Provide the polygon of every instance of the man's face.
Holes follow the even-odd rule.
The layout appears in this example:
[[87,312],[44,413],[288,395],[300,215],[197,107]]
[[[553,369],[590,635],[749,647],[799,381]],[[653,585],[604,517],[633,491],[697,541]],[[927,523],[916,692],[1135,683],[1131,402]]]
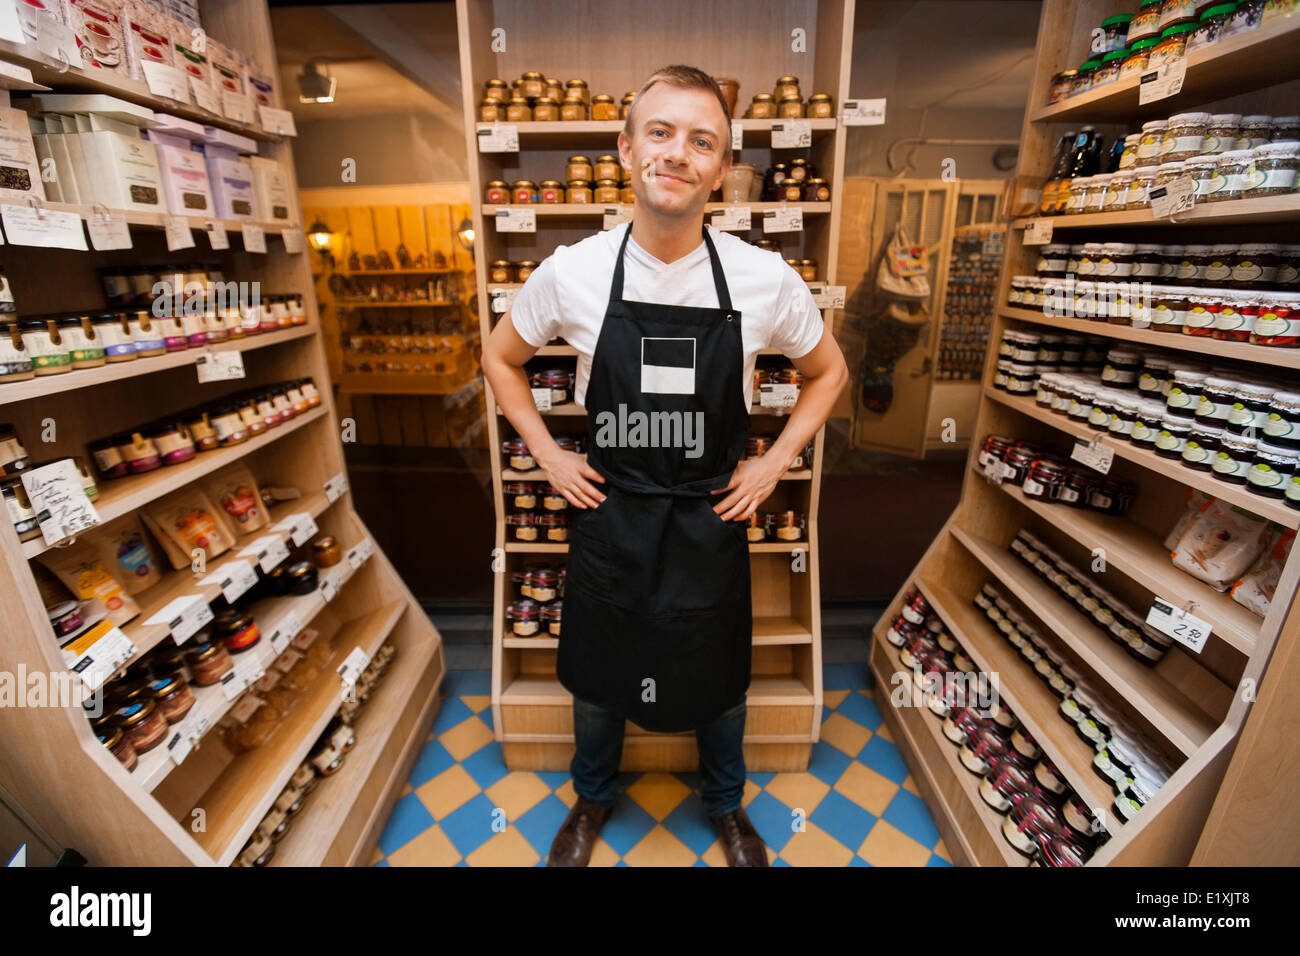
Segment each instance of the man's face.
[[732,161],[723,161],[727,134],[726,117],[716,97],[704,90],[684,89],[660,82],[638,97],[632,138],[621,132],[618,140],[621,163],[630,171],[636,201],[665,216],[691,216],[703,209],[712,191],[719,188]]

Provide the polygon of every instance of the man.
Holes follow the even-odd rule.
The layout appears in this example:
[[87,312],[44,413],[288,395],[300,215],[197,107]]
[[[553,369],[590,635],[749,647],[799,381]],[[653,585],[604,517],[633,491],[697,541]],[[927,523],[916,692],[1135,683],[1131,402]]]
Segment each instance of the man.
[[[766,848],[741,806],[745,777],[742,747],[752,648],[749,555],[744,525],[827,418],[848,377],[845,362],[802,279],[778,256],[703,224],[703,209],[731,165],[730,117],[715,80],[695,67],[673,66],[655,72],[637,94],[618,142],[621,164],[631,171],[636,202],[633,222],[559,248],[534,271],[483,348],[482,366],[499,405],[549,479],[573,506],[563,628],[557,659],[557,678],[573,694],[576,753],[570,766],[578,799],[552,843],[548,866],[584,866],[615,801],[625,718],[655,732],[697,731],[702,800],[719,833],[729,865],[768,865]],[[588,453],[560,451],[535,408],[522,365],[556,335],[579,353],[575,399],[588,410]],[[755,355],[768,346],[783,351],[807,378],[773,448],[760,458],[739,462],[748,432]]]

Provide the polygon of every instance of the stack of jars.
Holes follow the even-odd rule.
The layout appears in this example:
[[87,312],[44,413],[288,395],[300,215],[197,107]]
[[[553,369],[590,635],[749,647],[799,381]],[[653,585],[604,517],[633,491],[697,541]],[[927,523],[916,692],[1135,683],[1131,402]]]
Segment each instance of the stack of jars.
[[569,501],[557,490],[546,481],[522,481],[513,480],[502,483],[507,511],[505,519],[508,538],[513,541],[532,543],[542,541],[560,544],[568,540],[569,516]]
[[1086,508],[1114,515],[1123,515],[1131,505],[1137,493],[1137,487],[1133,482],[1110,476],[1104,476],[1052,449],[998,435],[990,434],[986,439],[978,456],[979,465],[986,475],[1000,483],[1006,482],[1019,486],[1025,497],[1045,503],[1061,502],[1078,508]]
[[1041,376],[1052,372],[1101,374],[1107,360],[1107,340],[1093,336],[1024,332],[1006,329],[999,344],[993,379],[993,387],[1018,395],[1032,395]]
[[518,590],[520,598],[507,605],[505,614],[507,627],[512,635],[519,637],[530,637],[542,634],[559,638],[561,629],[562,617],[562,601],[564,594],[567,570],[564,565],[552,566],[543,565],[524,568],[511,573],[511,582]]
[[612,94],[591,95],[586,81],[580,78],[570,79],[563,83],[536,71],[528,71],[510,85],[501,79],[490,79],[485,83],[479,107],[479,122],[525,122],[609,120],[625,119],[636,92],[630,91],[623,96],[620,106]]
[[242,443],[321,405],[321,397],[312,379],[307,377],[228,396],[217,403],[90,443],[87,447],[102,479],[115,479],[185,462],[204,452]]
[[789,161],[775,163],[765,172],[758,198],[765,202],[828,202],[831,197],[829,182],[819,175],[816,165],[808,159],[800,157]]
[[[1015,609],[995,585],[989,583],[976,595],[974,602],[1059,699],[1058,713],[1092,749],[1092,770],[1110,785],[1116,796],[1113,805],[1120,821],[1127,823],[1167,780],[1173,769],[1157,746],[1130,722],[1122,710],[1106,698],[1103,692],[1062,659],[1062,652]],[[1108,604],[1096,596],[1095,590],[1055,565],[1055,554],[1029,534],[1017,538],[1035,571],[1046,580],[1081,593],[1088,608],[1095,605],[1103,618]],[[1058,770],[1044,759],[1034,769],[1033,778],[1045,791],[1062,796],[1066,790]],[[981,794],[996,810],[1000,808],[982,788]],[[1015,835],[1004,826],[1004,834],[1016,846]],[[1083,610],[1095,620],[1099,612]],[[1016,822],[1023,823],[1026,817],[1022,812]]]
[[[1020,853],[1041,866],[1082,866],[1108,834],[1072,791],[1016,716],[997,699],[996,691],[920,594],[914,591],[904,596],[901,613],[884,636],[897,650],[900,663],[912,671],[913,705],[924,706],[942,722],[943,737],[959,748],[959,760],[964,768],[982,779],[978,788],[982,799],[996,812],[1009,815],[1002,827],[1003,836]],[[1050,675],[1062,689],[1070,686],[1058,672]]]
[[747,519],[746,533],[749,543],[760,543],[766,541],[792,542],[804,540],[806,533],[806,515],[801,512],[789,510],[769,513],[756,512]]
[[635,203],[635,197],[631,184],[631,172],[621,165],[619,158],[611,154],[602,154],[594,160],[584,155],[571,155],[565,167],[563,180],[544,180],[539,183],[529,180],[518,180],[511,184],[501,180],[489,181],[485,188],[485,201],[494,204],[550,204],[567,203],[602,204]]
[[528,279],[539,264],[537,260],[522,260],[518,261],[502,260],[496,260],[491,263],[489,270],[489,282],[495,284],[523,283]]
[[[760,457],[768,452],[777,440],[775,436],[764,434],[750,435],[747,439],[742,460]],[[789,466],[789,470],[805,469],[811,467],[815,440],[809,440],[802,454],[795,457]]]
[[814,93],[807,98],[806,105],[800,90],[799,79],[791,75],[778,77],[772,93],[758,93],[753,96],[751,103],[744,113],[744,118],[760,119],[805,118],[832,118],[834,114],[833,97],[826,93]]
[[[532,456],[525,442],[520,438],[503,439],[501,446],[503,468],[515,471],[531,471],[538,468],[536,461]],[[583,437],[556,436],[555,441],[561,450],[576,453],[583,452]]]

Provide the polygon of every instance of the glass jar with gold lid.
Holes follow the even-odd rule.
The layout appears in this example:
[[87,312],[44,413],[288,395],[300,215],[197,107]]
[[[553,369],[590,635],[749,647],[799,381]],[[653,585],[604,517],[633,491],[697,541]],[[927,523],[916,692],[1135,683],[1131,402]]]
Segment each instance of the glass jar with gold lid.
[[791,160],[787,174],[787,178],[799,181],[805,181],[811,177],[810,164],[806,158],[799,157]]
[[529,105],[527,99],[521,96],[516,96],[510,100],[507,109],[507,121],[512,123],[523,122],[527,122],[532,120],[532,110]]
[[516,265],[516,281],[524,283],[536,268],[539,263],[535,260],[521,260]]
[[537,202],[538,197],[538,191],[536,183],[526,180],[521,180],[513,182],[512,189],[512,202],[516,204]]
[[567,97],[560,103],[560,117],[562,121],[584,121],[588,119],[588,105],[581,100],[574,97]]
[[564,185],[560,181],[554,180],[544,180],[539,184],[540,192],[540,201],[543,203],[564,203]]
[[776,116],[776,100],[772,94],[764,93],[758,93],[753,96],[750,106],[746,112],[748,118],[763,119],[770,119]]
[[607,203],[618,203],[620,199],[620,189],[616,180],[608,179],[599,179],[596,184],[593,196],[593,201],[598,204]]
[[594,172],[590,158],[584,155],[573,155],[568,158],[564,174],[566,182],[577,179],[588,180],[594,178]]
[[579,180],[571,180],[567,183],[566,192],[566,203],[592,203],[592,192],[590,180],[581,179]]
[[547,121],[551,122],[558,121],[560,117],[559,106],[559,101],[551,96],[542,96],[537,99],[533,108],[532,119],[536,121]]
[[526,71],[520,77],[519,89],[522,95],[529,99],[534,99],[545,95],[546,81],[544,75],[537,71]]
[[804,109],[802,98],[797,95],[785,96],[781,98],[777,105],[777,115],[781,118],[794,118],[796,119],[804,117]]
[[513,94],[512,88],[504,80],[497,78],[486,80],[484,87],[483,99],[487,100],[489,99],[498,100],[504,102],[509,100]]
[[578,99],[585,105],[590,102],[590,95],[588,85],[586,81],[577,77],[576,79],[570,79],[565,82],[565,94],[566,98],[574,98]]
[[633,188],[629,180],[624,182],[620,187],[620,202],[624,204],[633,204],[635,201],[635,196]]
[[545,86],[544,95],[555,99],[557,103],[561,102],[566,96],[565,86],[557,79],[549,77],[545,81]]
[[799,86],[799,81],[796,76],[786,75],[778,78],[775,85],[774,96],[778,100],[791,95],[802,98]]
[[613,155],[605,154],[597,157],[593,167],[593,177],[598,183],[602,180],[612,180],[617,183],[621,176],[621,165],[618,157]]
[[508,260],[496,260],[491,263],[490,268],[489,281],[493,283],[513,283],[515,280],[515,273],[514,264]]
[[501,122],[507,120],[507,110],[505,102],[499,99],[491,98],[486,98],[479,104],[479,122]]
[[622,98],[619,113],[619,119],[626,119],[628,115],[631,105],[636,95],[635,91],[628,91]]
[[485,190],[485,201],[494,204],[504,204],[510,202],[510,187],[507,182],[499,180],[488,181]]
[[591,108],[591,119],[597,121],[607,121],[619,119],[619,112],[612,94],[598,94],[592,97]]
[[833,118],[833,101],[830,94],[819,93],[811,95],[808,99],[805,111],[805,115],[809,118]]

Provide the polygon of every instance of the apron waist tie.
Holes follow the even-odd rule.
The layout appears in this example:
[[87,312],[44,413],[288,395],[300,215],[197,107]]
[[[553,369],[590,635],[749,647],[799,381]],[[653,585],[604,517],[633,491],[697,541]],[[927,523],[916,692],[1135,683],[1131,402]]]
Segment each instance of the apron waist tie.
[[712,490],[726,486],[733,472],[729,471],[719,475],[671,486],[663,486],[656,483],[621,475],[615,475],[595,462],[588,459],[588,463],[614,487],[627,494],[672,496],[679,497],[721,498],[712,494]]

